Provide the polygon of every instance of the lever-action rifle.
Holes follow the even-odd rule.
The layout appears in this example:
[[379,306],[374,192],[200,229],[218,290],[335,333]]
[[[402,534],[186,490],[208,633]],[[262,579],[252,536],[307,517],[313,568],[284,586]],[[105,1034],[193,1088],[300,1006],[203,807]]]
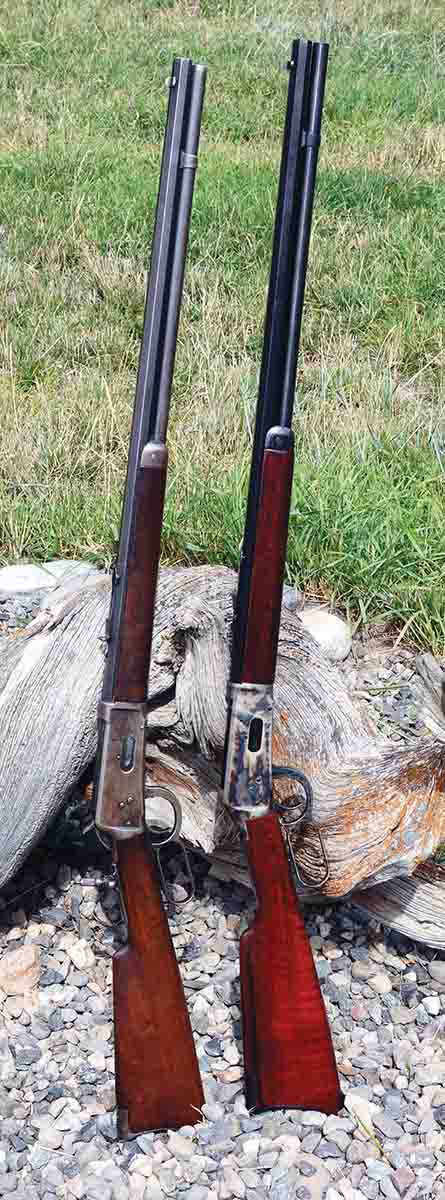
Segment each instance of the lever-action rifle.
[[[173,64],[148,285],[117,560],[113,580],[111,608],[106,631],[107,651],[99,718],[99,741],[95,793],[97,829],[111,837],[128,927],[128,943],[113,959],[116,1088],[119,1132],[123,1137],[140,1131],[196,1123],[204,1100],[189,1017],[145,821],[145,730],[147,691],[167,465],[166,431],[206,74],[205,68],[180,57]],[[178,826],[178,803],[168,789],[153,786],[147,791],[165,796],[175,812],[174,833]]]
[[[253,924],[241,937],[240,954],[242,1011],[247,1103],[254,1110],[295,1107],[334,1113],[341,1107],[342,1099],[328,1022],[313,958],[296,895],[282,829],[296,824],[294,803],[278,804],[273,797],[272,737],[273,695],[293,473],[293,437],[291,425],[328,50],[327,44],[302,41],[293,43],[268,300],[244,540],[242,549],[235,615],[224,776],[224,799],[240,819],[246,834],[248,860],[256,890],[258,907]],[[278,773],[298,780],[307,804],[311,797],[310,784],[301,771],[279,768]]]

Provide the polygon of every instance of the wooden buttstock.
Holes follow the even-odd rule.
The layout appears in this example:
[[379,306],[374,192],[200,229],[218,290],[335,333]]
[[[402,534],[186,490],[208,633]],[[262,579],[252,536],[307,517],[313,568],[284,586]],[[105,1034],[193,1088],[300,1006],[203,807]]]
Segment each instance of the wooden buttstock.
[[118,867],[123,899],[128,921],[128,944],[113,958],[113,979],[116,1088],[120,1136],[147,1130],[177,1128],[185,1124],[195,1124],[202,1118],[201,1109],[204,1098],[191,1027],[179,970],[162,901],[152,850],[147,837],[141,835],[116,843]]
[[289,871],[289,866],[278,816],[270,813],[248,821],[248,855],[250,868],[257,892],[258,910],[252,926],[241,937],[240,955],[241,991],[247,1106],[257,1111],[275,1108],[293,1108],[310,1109],[330,1114],[339,1112],[343,1102],[328,1021],[310,945]]

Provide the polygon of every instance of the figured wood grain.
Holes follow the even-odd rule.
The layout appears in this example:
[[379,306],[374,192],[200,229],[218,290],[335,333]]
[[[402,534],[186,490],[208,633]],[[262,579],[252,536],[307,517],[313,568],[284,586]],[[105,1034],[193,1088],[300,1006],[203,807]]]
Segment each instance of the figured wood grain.
[[247,822],[247,854],[258,903],[258,909],[252,926],[241,938],[240,971],[244,1038],[247,1106],[258,1111],[271,1108],[289,1108],[312,1109],[330,1114],[339,1112],[343,1102],[327,1016],[309,941],[288,868],[288,863],[279,821],[274,813]]
[[197,1123],[202,1117],[201,1110],[204,1099],[195,1048],[179,970],[162,901],[151,847],[144,834],[116,844],[117,864],[128,924],[128,944],[113,957],[113,998],[114,1006],[116,1093],[121,1126],[133,1133],[163,1128],[174,1128]]

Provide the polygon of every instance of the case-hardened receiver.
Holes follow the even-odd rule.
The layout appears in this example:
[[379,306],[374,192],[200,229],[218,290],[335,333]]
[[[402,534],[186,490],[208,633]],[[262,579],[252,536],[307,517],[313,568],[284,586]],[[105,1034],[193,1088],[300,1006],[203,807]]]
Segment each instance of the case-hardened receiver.
[[96,786],[96,826],[118,840],[145,832],[144,792],[145,772],[145,743],[146,703],[107,702],[101,701],[98,708],[99,735],[102,739],[102,750],[99,773]]
[[228,806],[239,813],[240,818],[262,816],[270,809],[272,801],[272,737],[273,685],[236,683],[230,687],[231,708],[224,781],[224,800]]

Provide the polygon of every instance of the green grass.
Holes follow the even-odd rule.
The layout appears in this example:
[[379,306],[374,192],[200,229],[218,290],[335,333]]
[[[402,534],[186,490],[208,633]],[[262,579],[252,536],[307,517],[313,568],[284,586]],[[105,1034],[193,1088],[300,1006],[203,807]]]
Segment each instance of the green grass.
[[165,561],[237,563],[244,513],[286,92],[285,63],[293,36],[326,36],[331,48],[298,384],[296,420],[297,462],[288,556],[288,579],[316,594],[331,597],[358,622],[387,621],[415,642],[445,654],[445,589],[443,579],[445,508],[444,328],[445,322],[445,44],[442,5],[417,1],[303,0],[297,11],[287,0],[178,0],[76,0],[24,0],[3,8],[0,33],[0,561],[82,555],[107,564],[117,535],[143,312],[145,270],[148,261],[167,99],[166,84],[173,54],[194,55],[209,71],[169,432],[171,462],[163,545]]

